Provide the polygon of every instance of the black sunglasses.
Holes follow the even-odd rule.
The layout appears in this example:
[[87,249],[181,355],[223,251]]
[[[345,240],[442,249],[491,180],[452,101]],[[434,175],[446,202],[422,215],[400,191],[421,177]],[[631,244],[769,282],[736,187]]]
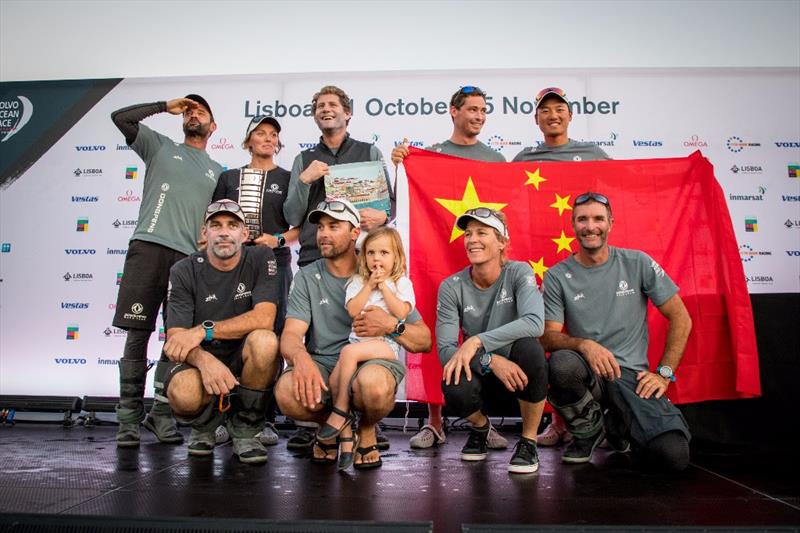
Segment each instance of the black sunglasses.
[[604,205],[611,211],[611,207],[609,199],[605,196],[601,194],[592,192],[586,192],[576,197],[573,205],[577,206],[581,205],[590,201],[595,201]]
[[332,201],[323,200],[318,204],[316,209],[319,210],[335,212],[339,213],[347,211],[354,215],[358,218],[358,214],[351,209],[343,202],[334,200]]

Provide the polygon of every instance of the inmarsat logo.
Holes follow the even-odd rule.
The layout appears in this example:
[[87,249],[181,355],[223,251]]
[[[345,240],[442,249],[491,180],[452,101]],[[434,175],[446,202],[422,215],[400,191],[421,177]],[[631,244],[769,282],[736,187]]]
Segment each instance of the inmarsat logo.
[[24,96],[16,96],[0,100],[0,143],[7,141],[23,128],[31,119],[33,112],[33,106],[30,100]]

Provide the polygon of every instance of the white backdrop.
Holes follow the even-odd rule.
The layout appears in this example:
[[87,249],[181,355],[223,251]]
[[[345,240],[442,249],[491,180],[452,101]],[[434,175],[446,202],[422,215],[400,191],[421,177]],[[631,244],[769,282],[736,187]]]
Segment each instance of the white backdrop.
[[[123,351],[124,333],[110,326],[126,246],[137,216],[145,167],[108,118],[113,110],[134,103],[171,99],[192,92],[202,94],[212,106],[219,128],[209,143],[210,156],[229,168],[249,160],[240,145],[249,116],[257,112],[277,115],[283,127],[281,138],[286,147],[277,160],[286,169],[298,151],[317,142],[319,132],[309,115],[310,96],[324,84],[333,83],[345,89],[354,101],[350,133],[357,139],[374,141],[386,156],[405,135],[414,145],[425,146],[449,137],[451,129],[446,103],[459,85],[479,85],[491,96],[492,111],[480,138],[511,159],[521,148],[542,139],[531,114],[533,94],[549,84],[563,87],[578,104],[570,131],[571,138],[596,142],[615,159],[685,156],[699,148],[711,160],[727,197],[751,292],[800,292],[800,99],[800,77],[797,69],[596,69],[588,70],[467,71],[317,74],[124,80],[21,177],[0,193],[0,346],[0,394],[117,395],[117,361]],[[180,142],[180,119],[165,113],[146,120],[148,125]],[[405,196],[400,194],[399,225],[408,223]],[[149,358],[157,359],[160,347],[158,331],[151,340]],[[135,167],[136,178],[126,171]]]

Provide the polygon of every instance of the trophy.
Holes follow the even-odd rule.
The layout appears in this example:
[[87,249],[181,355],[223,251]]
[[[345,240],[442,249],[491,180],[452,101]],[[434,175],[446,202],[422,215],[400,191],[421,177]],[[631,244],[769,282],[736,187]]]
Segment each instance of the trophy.
[[252,240],[262,235],[261,218],[262,211],[263,193],[264,184],[266,180],[267,171],[259,169],[249,168],[240,169],[239,203],[244,213],[246,224],[250,232],[250,239]]

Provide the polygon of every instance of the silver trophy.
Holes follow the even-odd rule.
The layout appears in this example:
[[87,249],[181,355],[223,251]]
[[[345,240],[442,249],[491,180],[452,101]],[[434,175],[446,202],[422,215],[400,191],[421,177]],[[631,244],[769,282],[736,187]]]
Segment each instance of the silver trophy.
[[253,168],[245,168],[240,170],[239,204],[245,215],[246,224],[250,232],[250,236],[251,240],[261,236],[263,232],[261,228],[263,195],[263,190],[266,179],[267,171]]

